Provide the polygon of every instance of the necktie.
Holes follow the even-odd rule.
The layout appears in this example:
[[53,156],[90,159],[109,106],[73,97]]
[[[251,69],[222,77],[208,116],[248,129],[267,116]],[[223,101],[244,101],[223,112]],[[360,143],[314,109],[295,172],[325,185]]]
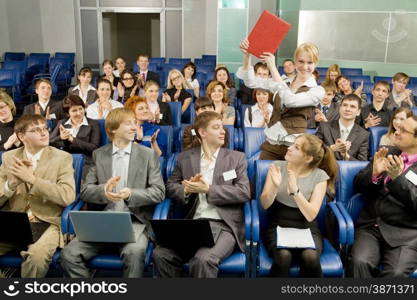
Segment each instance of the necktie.
[[144,82],[146,81],[145,74],[146,73],[141,73],[142,78]]
[[323,114],[326,115],[329,108],[327,107],[329,106],[323,106],[322,109]]
[[115,192],[121,192],[119,191],[126,187],[127,180],[126,176],[127,172],[126,168],[127,168],[126,164],[124,163],[124,159],[123,159],[126,154],[123,150],[119,150],[114,154],[115,158],[113,162],[114,174],[114,176],[120,176],[120,179],[115,189]]

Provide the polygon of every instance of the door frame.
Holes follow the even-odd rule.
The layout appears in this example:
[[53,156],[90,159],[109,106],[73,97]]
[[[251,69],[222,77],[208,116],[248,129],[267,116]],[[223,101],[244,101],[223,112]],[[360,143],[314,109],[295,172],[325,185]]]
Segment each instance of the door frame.
[[165,57],[165,33],[166,35],[165,28],[165,8],[145,7],[133,8],[125,7],[106,7],[104,8],[98,8],[97,18],[98,38],[99,61],[102,62],[104,59],[104,53],[103,20],[103,13],[136,13],[134,14],[141,13],[160,13],[160,57]]

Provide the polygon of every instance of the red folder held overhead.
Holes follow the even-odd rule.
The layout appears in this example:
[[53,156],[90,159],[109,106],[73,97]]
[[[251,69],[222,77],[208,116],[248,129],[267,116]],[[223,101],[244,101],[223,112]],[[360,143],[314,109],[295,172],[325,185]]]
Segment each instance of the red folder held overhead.
[[249,45],[248,52],[258,57],[258,59],[263,52],[268,52],[275,53],[275,52],[291,27],[291,24],[288,23],[266,10],[265,10],[260,17],[251,32],[248,37]]

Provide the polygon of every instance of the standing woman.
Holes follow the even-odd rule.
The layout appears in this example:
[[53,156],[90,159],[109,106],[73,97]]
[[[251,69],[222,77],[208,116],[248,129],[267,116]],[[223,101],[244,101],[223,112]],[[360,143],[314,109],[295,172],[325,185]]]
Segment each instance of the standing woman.
[[278,72],[275,62],[275,56],[271,53],[265,53],[261,56],[264,62],[266,62],[271,74],[271,78],[263,79],[265,78],[256,77],[250,60],[250,55],[247,51],[250,42],[246,39],[241,43],[240,47],[244,55],[243,66],[238,69],[237,76],[244,80],[245,85],[251,88],[263,88],[275,93],[273,104],[274,109],[268,126],[265,130],[266,140],[261,146],[261,150],[260,159],[267,160],[283,160],[289,146],[293,144],[297,136],[305,132],[308,126],[308,120],[321,100],[325,95],[324,87],[318,86],[313,74],[319,59],[319,52],[317,46],[311,43],[303,43],[295,50],[294,57],[296,72],[296,76],[284,82]]
[[233,79],[231,77],[229,72],[227,68],[223,66],[219,66],[221,67],[216,68],[213,78],[214,81],[218,81],[222,83],[226,86],[229,102],[232,106],[235,101],[237,93],[237,91],[235,87]]
[[172,126],[172,116],[170,106],[166,103],[158,100],[159,94],[159,90],[160,88],[158,82],[151,80],[147,80],[144,86],[144,95],[148,105],[150,111],[153,115],[153,123],[160,125],[167,125]]
[[229,105],[229,100],[227,91],[226,87],[222,82],[216,81],[211,81],[207,88],[206,95],[213,101],[215,108],[216,112],[222,115],[223,125],[234,125],[235,121],[235,110],[233,106]]
[[80,97],[84,102],[87,106],[91,104],[97,99],[97,95],[96,90],[91,84],[91,82],[93,74],[92,70],[88,67],[84,67],[79,70],[78,77],[77,76],[78,85],[74,87],[69,89],[68,94],[71,95],[76,95]]
[[193,89],[195,97],[197,98],[199,97],[200,85],[197,79],[196,78],[197,69],[196,65],[192,62],[189,62],[185,64],[183,68],[182,73],[185,79],[185,83],[187,87],[187,89]]
[[167,140],[163,133],[160,130],[160,126],[150,122],[152,120],[153,116],[149,109],[146,99],[138,96],[134,96],[129,98],[126,102],[124,106],[131,110],[135,113],[136,123],[136,131],[135,142],[150,148],[153,149],[158,156],[164,155],[163,149],[166,149]]
[[[333,152],[316,136],[305,134],[298,137],[288,150],[285,156],[285,161],[278,161],[270,166],[260,199],[262,207],[268,211],[268,223],[264,238],[266,247],[273,259],[273,263],[270,273],[270,277],[289,277],[290,267],[293,261],[298,261],[300,265],[300,277],[322,277],[322,271],[320,261],[320,257],[322,250],[323,242],[316,218],[320,210],[326,191],[334,192],[337,169],[337,164]],[[277,247],[277,226],[284,228],[310,229],[316,249],[302,248],[293,248]]]
[[21,146],[21,143],[14,131],[15,119],[14,117],[16,113],[16,108],[12,98],[7,94],[5,90],[0,89],[0,151],[5,151],[16,148]]
[[117,77],[121,77],[122,72],[126,69],[126,62],[124,58],[120,56],[118,56],[115,60],[116,69],[113,72],[113,74]]
[[121,74],[120,81],[117,88],[118,90],[118,101],[122,103],[123,105],[127,100],[127,99],[131,97],[136,96],[139,94],[139,88],[137,84],[137,79],[133,72],[129,70],[124,70]]
[[50,136],[50,144],[55,147],[59,148],[70,153],[80,153],[84,155],[86,159],[86,164],[90,164],[93,162],[92,157],[92,152],[100,146],[100,130],[98,121],[85,117],[85,103],[78,95],[69,95],[64,98],[62,103],[64,112],[69,115],[68,119],[60,120]]
[[97,120],[101,119],[105,119],[110,111],[115,108],[123,107],[123,105],[119,102],[111,99],[112,88],[112,84],[109,80],[105,79],[99,79],[97,85],[97,90],[98,98],[93,104],[89,105],[86,111],[88,118]]
[[113,62],[111,60],[107,59],[105,59],[102,64],[102,68],[104,75],[103,74],[101,78],[106,79],[112,83],[112,91],[116,89],[120,79],[113,74],[114,66]]
[[166,90],[164,91],[162,101],[165,102],[182,102],[182,114],[186,111],[190,104],[192,100],[192,95],[186,91],[185,79],[180,71],[176,69],[174,69],[169,72],[168,77],[168,85]]

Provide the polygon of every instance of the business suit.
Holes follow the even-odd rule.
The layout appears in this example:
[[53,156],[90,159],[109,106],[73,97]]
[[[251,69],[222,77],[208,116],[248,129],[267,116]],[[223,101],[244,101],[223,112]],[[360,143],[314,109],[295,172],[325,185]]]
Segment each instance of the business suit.
[[[348,152],[349,156],[349,160],[355,160],[364,161],[368,160],[369,133],[369,132],[361,127],[355,123],[352,128],[346,140],[351,142],[351,146]],[[340,131],[339,120],[335,120],[330,122],[321,122],[317,130],[316,135],[318,137],[328,146],[335,144],[337,139],[341,137]],[[337,160],[344,160],[340,152],[334,152],[335,156]]]
[[409,103],[405,101],[401,102],[401,104],[400,106],[395,102],[393,93],[391,92],[386,100],[388,106],[388,110],[389,109],[393,111],[398,108],[401,107],[406,107],[410,109],[414,108],[416,105],[414,99],[415,97],[412,95],[410,95],[409,99],[410,99],[412,104],[411,108]]
[[[146,82],[151,80],[157,82],[159,86],[161,85],[160,78],[159,74],[155,72],[148,70],[147,71],[145,79],[145,83]],[[134,75],[138,75],[136,76],[140,77],[141,72],[140,70]]]
[[[63,109],[62,101],[59,101],[49,100],[48,104],[45,109],[45,110],[39,105],[40,107],[40,112],[42,116],[46,117],[46,112],[49,107],[49,114],[55,114],[55,120],[58,121],[70,117],[65,113]],[[39,102],[37,102],[25,106],[22,115],[31,114],[35,114],[35,108],[36,104],[39,104]]]
[[[86,102],[85,100],[86,105],[89,105],[95,102],[95,101],[98,97],[96,91],[96,90],[89,89],[87,93]],[[75,89],[75,87],[71,87],[73,88],[69,88],[68,93],[68,95],[76,95],[81,97],[80,94],[80,90],[79,88]]]
[[[244,227],[243,204],[250,200],[249,182],[246,171],[246,161],[243,153],[238,152],[223,148],[220,148],[215,164],[212,183],[207,194],[207,203],[214,206],[221,220],[209,223],[214,229],[215,246],[211,248],[201,247],[190,261],[190,272],[193,277],[217,277],[218,269],[221,260],[229,256],[233,251],[236,244],[241,251],[244,251]],[[185,199],[184,187],[181,182],[185,179],[189,179],[201,171],[201,147],[197,147],[179,154],[176,167],[166,185],[167,191],[167,196],[179,204],[185,205],[187,213],[185,218],[193,218],[195,214],[200,201],[198,194],[194,193]],[[180,276],[183,265],[189,258],[182,257],[170,249],[158,245],[153,252],[155,265],[160,275],[164,277],[176,277]],[[236,178],[225,181],[222,173],[235,169]]]
[[[339,118],[339,104],[332,102],[329,107],[325,115],[328,123],[329,122],[340,119]],[[316,116],[315,110],[313,110],[310,118],[308,121],[308,128],[309,128],[313,129],[318,127],[322,122],[316,122],[315,119],[315,114]],[[320,110],[322,110],[322,106],[320,105],[319,104],[316,108]]]
[[158,125],[163,126],[169,126],[173,125],[172,119],[172,115],[171,110],[169,104],[161,101],[158,101],[159,108],[160,110],[160,114],[162,114],[162,118],[158,124]]
[[[26,212],[28,205],[34,216],[39,220],[50,224],[39,240],[29,246],[27,250],[19,252],[24,259],[21,272],[22,277],[44,277],[47,272],[54,253],[57,247],[64,247],[64,238],[61,232],[61,215],[64,208],[72,203],[75,199],[75,192],[74,171],[72,165],[72,156],[65,152],[50,146],[46,146],[43,151],[34,173],[36,178],[33,185],[21,183],[9,199],[5,193],[5,184],[7,177],[6,169],[13,163],[13,155],[20,159],[28,159],[23,147],[3,153],[3,162],[0,168],[0,204],[1,210]],[[0,243],[0,254],[4,254],[18,248],[14,245]]]
[[[100,143],[100,129],[98,121],[91,119],[87,118],[88,126],[84,125],[81,125],[77,134],[75,138],[73,138],[73,142],[69,142],[68,140],[61,140],[60,136],[60,132],[59,128],[61,124],[65,124],[69,119],[60,120],[55,128],[50,135],[50,145],[61,149],[70,153],[80,153],[85,155],[86,160],[86,164],[92,164],[92,152],[99,147]],[[71,128],[71,126],[67,125],[62,125],[67,128]]]
[[[119,250],[124,266],[124,277],[141,277],[143,273],[145,253],[150,235],[150,221],[156,204],[162,201],[165,193],[165,189],[161,175],[159,161],[153,150],[137,144],[132,144],[128,170],[127,186],[131,191],[131,196],[123,201],[137,223],[142,226],[135,227],[136,243],[114,244],[110,245]],[[94,163],[89,170],[81,190],[81,200],[88,203],[90,210],[105,210],[107,205],[113,203],[105,197],[104,186],[112,176],[112,156],[113,144],[108,144],[92,152]],[[63,249],[61,264],[66,273],[73,277],[86,278],[90,276],[89,270],[86,266],[86,262],[109,247],[108,243],[95,243],[81,242],[76,238]]]
[[[395,179],[385,183],[383,178],[376,184],[372,183],[372,174],[373,162],[370,162],[367,167],[357,174],[354,180],[354,184],[357,193],[362,193],[364,198],[364,205],[356,225],[355,240],[350,257],[349,274],[354,277],[372,277],[376,276],[387,277],[408,277],[417,267],[417,186],[404,176],[410,171],[417,172],[417,163],[412,164],[408,169]],[[400,155],[401,151],[392,146],[387,154]],[[381,261],[382,271],[377,267]]]

